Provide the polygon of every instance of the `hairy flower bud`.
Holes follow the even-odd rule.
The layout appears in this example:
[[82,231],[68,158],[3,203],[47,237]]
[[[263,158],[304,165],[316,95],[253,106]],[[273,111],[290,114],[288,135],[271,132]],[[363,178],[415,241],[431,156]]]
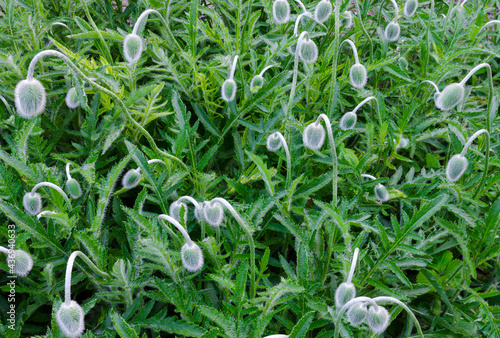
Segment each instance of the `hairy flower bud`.
[[355,127],[357,120],[357,116],[355,113],[351,112],[348,112],[344,114],[340,120],[339,126],[341,130],[347,130],[352,129]]
[[285,0],[275,0],[273,4],[273,10],[272,10],[274,22],[278,24],[282,24],[287,23],[290,19],[290,7],[289,3]]
[[222,205],[218,202],[206,202],[203,206],[203,214],[204,218],[208,224],[214,227],[220,226],[222,222],[224,217],[224,213]]
[[313,63],[317,60],[318,56],[318,49],[315,43],[312,39],[311,40],[307,34],[300,43],[298,52],[301,59],[303,61],[307,63]]
[[404,7],[404,16],[408,18],[412,17],[415,13],[419,5],[418,0],[407,0]]
[[230,102],[234,100],[236,95],[237,85],[235,81],[231,79],[226,79],[228,80],[225,80],[222,86],[221,93],[222,98],[227,102]]
[[374,191],[375,195],[380,201],[385,202],[389,200],[389,195],[387,190],[385,186],[380,183],[379,183],[375,186]]
[[366,85],[367,81],[367,71],[364,65],[357,63],[359,64],[354,64],[350,69],[350,81],[352,86],[356,88],[362,88]]
[[466,170],[468,166],[468,161],[466,157],[460,154],[453,155],[450,159],[446,168],[446,176],[449,182],[454,182],[458,180],[459,180]]
[[122,180],[122,184],[124,188],[129,189],[136,187],[139,183],[141,176],[140,170],[136,169],[131,169],[123,176]]
[[[15,253],[14,264],[12,268],[13,272],[18,276],[24,277],[28,275],[29,271],[32,269],[33,265],[33,260],[30,254],[23,250],[15,250],[14,253]],[[9,264],[9,258],[7,258],[8,266]]]
[[389,41],[393,42],[397,40],[399,38],[400,32],[400,25],[396,22],[392,21],[386,26],[385,33],[385,38]]
[[405,148],[407,147],[409,143],[409,139],[407,138],[401,137],[396,147],[398,149]]
[[344,27],[346,29],[350,29],[354,24],[353,15],[351,11],[346,11],[343,16],[345,17],[341,20],[341,23]]
[[379,334],[383,333],[386,329],[388,327],[389,323],[390,316],[388,312],[384,307],[380,306],[369,306],[366,320],[368,325],[373,332]]
[[66,105],[70,108],[75,108],[79,106],[80,104],[79,97],[78,99],[78,94],[75,87],[71,87],[73,88],[70,88],[66,95],[65,99]]
[[185,225],[187,223],[187,219],[188,209],[186,204],[182,202],[175,201],[170,205],[169,210],[169,215],[173,218],[179,222],[180,222],[180,216],[181,208],[184,208],[184,213],[183,217],[184,223]]
[[313,150],[317,150],[321,148],[324,142],[325,138],[325,129],[321,124],[313,123],[306,127],[303,133],[303,142],[306,147]]
[[45,107],[46,101],[46,94],[45,89],[39,81],[35,79],[26,79],[21,81],[16,85],[14,95],[15,93],[15,104],[19,115],[24,118],[31,118],[37,116],[43,112]]
[[256,93],[260,90],[263,85],[264,81],[264,78],[260,75],[255,75],[252,79],[250,86],[250,89],[252,93]]
[[344,282],[340,284],[335,293],[335,303],[337,307],[339,309],[349,301],[355,298],[356,294],[356,290],[354,284],[350,282]]
[[24,195],[23,200],[23,204],[25,211],[29,214],[33,216],[37,215],[40,212],[42,208],[42,203],[40,194],[35,192],[33,192],[35,193],[29,192]]
[[123,44],[123,50],[125,59],[131,64],[136,63],[140,59],[143,49],[143,42],[141,37],[135,34],[128,34],[125,38]]
[[75,179],[73,178],[71,178],[66,181],[66,187],[69,193],[72,198],[78,198],[81,196],[82,192],[79,182]]
[[56,313],[56,320],[60,329],[64,335],[71,338],[75,338],[80,337],[83,333],[85,328],[84,323],[84,313],[82,308],[76,301],[71,301],[69,307],[64,301],[61,305],[59,309]]
[[267,149],[270,151],[274,151],[272,152],[279,150],[282,146],[281,140],[278,134],[279,133],[274,133],[270,135],[269,135],[267,139]]
[[358,302],[351,306],[347,312],[347,317],[349,322],[354,326],[358,326],[362,324],[366,319],[368,311],[366,304],[363,302]]
[[192,243],[187,243],[182,246],[181,251],[181,258],[183,265],[187,271],[192,272],[197,272],[203,267],[204,263],[203,253],[200,247],[196,243],[190,242]]
[[462,84],[456,83],[452,83],[444,88],[442,92],[437,95],[435,101],[436,107],[441,110],[446,111],[450,110],[459,104],[460,104],[463,99],[465,94],[465,90]]
[[326,0],[323,0],[319,1],[315,9],[314,16],[316,21],[321,22],[321,23],[327,21],[332,13],[332,5],[330,1]]

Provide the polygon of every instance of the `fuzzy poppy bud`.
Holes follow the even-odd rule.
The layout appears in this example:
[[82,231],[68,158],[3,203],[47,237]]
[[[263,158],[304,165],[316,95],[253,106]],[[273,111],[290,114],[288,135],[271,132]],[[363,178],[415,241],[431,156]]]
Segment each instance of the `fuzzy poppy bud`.
[[356,88],[362,88],[366,85],[367,81],[367,71],[364,65],[357,63],[359,64],[354,64],[350,69],[350,81],[352,86]]
[[358,326],[362,324],[366,319],[368,311],[366,304],[362,302],[358,302],[351,306],[347,312],[347,317],[352,326]]
[[141,176],[140,170],[136,169],[131,169],[123,176],[122,180],[122,184],[124,188],[129,189],[136,187],[139,183]]
[[26,79],[21,81],[16,85],[14,95],[15,93],[15,104],[19,115],[24,118],[31,118],[37,116],[43,112],[45,107],[46,101],[46,94],[45,89],[39,80],[33,79]]
[[435,103],[437,108],[441,110],[446,111],[450,110],[456,106],[461,103],[465,94],[465,90],[463,86],[459,83],[452,83],[444,88],[443,91],[438,94],[435,99]]
[[316,7],[314,14],[315,20],[322,23],[328,20],[332,12],[332,5],[330,1],[326,0],[322,0],[320,1],[319,1]]
[[[15,250],[14,252],[15,254],[14,263],[12,267],[13,272],[18,276],[24,277],[28,275],[29,271],[32,269],[33,265],[33,260],[30,254],[23,250]],[[9,261],[9,258],[7,258],[7,261]]]
[[385,38],[389,41],[393,42],[397,40],[399,38],[400,32],[400,25],[396,22],[392,21],[386,26],[385,33]]
[[375,195],[380,201],[385,202],[389,200],[389,194],[385,186],[380,183],[379,183],[375,186],[374,191]]
[[346,112],[342,117],[340,121],[340,126],[339,124],[340,129],[345,130],[353,129],[355,127],[357,120],[357,116],[355,113],[351,112]]
[[299,48],[298,52],[301,59],[303,61],[307,63],[313,63],[317,60],[318,56],[318,49],[315,43],[312,39],[311,40],[307,34],[299,44]]
[[264,81],[264,78],[260,75],[255,75],[252,79],[250,86],[250,89],[252,93],[256,93],[260,90],[263,85]]
[[82,308],[76,301],[71,301],[69,307],[64,301],[61,305],[59,309],[56,313],[56,320],[60,329],[64,335],[71,338],[75,338],[80,337],[83,333],[85,328],[84,323],[84,313]]
[[313,150],[317,150],[321,148],[324,142],[325,138],[325,130],[321,124],[313,123],[306,127],[303,133],[303,142],[306,147]]
[[66,181],[66,187],[69,193],[72,198],[78,198],[81,196],[82,192],[79,182],[75,179],[71,178]]
[[404,7],[404,16],[408,18],[412,17],[415,13],[419,5],[418,0],[407,0]]
[[335,303],[337,307],[339,309],[344,305],[351,300],[355,298],[356,294],[356,290],[354,284],[350,282],[344,282],[340,284],[335,293]]
[[398,149],[405,148],[407,147],[409,143],[409,139],[407,138],[401,137],[396,147]]
[[289,3],[285,0],[275,0],[273,4],[273,8],[272,10],[274,22],[278,24],[282,24],[287,23],[290,19],[290,7]]
[[354,24],[353,15],[351,11],[347,11],[345,12],[344,13],[344,17],[341,21],[342,26],[343,25],[345,29],[350,29]]
[[186,204],[182,202],[175,201],[170,205],[169,210],[169,215],[173,218],[179,222],[180,222],[180,217],[181,209],[184,208],[184,214],[183,216],[184,224],[188,223],[187,222],[187,211],[188,209]]
[[386,329],[388,327],[389,323],[390,316],[388,312],[384,307],[380,306],[371,306],[368,308],[368,312],[366,320],[368,325],[373,332],[379,334],[383,333]]
[[221,94],[223,99],[227,102],[230,102],[234,100],[236,95],[237,85],[235,81],[231,79],[226,79],[228,80],[225,80],[222,86]]
[[123,50],[125,59],[131,64],[136,63],[140,59],[143,49],[143,45],[142,38],[135,34],[128,34],[125,38],[123,44]]
[[278,134],[279,133],[274,133],[270,135],[269,135],[267,139],[267,149],[270,151],[274,151],[272,152],[279,150],[282,146],[281,140]]
[[206,202],[203,206],[203,214],[204,218],[208,224],[214,227],[219,227],[222,222],[224,217],[224,213],[222,205],[218,202]]
[[42,203],[40,194],[35,192],[29,192],[24,195],[23,200],[23,204],[25,211],[29,214],[33,216],[38,214],[41,211],[42,207]]
[[73,88],[70,88],[66,95],[65,99],[66,105],[70,108],[75,108],[79,106],[80,104],[77,92],[75,87],[71,87]]
[[466,170],[468,166],[468,161],[466,157],[460,154],[453,155],[450,159],[446,168],[446,176],[449,182],[454,182],[458,180],[459,180]]
[[200,247],[196,243],[190,242],[192,243],[187,243],[182,246],[181,251],[181,257],[182,263],[186,270],[190,272],[197,272],[203,267],[204,263],[203,253]]

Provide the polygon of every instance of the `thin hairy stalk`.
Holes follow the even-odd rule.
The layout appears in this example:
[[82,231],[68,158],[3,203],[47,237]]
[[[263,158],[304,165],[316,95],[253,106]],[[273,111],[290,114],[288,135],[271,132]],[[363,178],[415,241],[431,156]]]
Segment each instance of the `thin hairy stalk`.
[[317,119],[315,123],[318,124],[320,123],[321,119],[325,122],[326,127],[329,139],[332,157],[333,162],[332,179],[332,192],[333,196],[332,199],[332,203],[335,208],[337,207],[337,197],[338,191],[337,193],[338,177],[338,162],[335,143],[331,126],[329,118],[324,114],[320,114]]
[[52,183],[48,182],[40,182],[33,187],[31,191],[32,194],[36,192],[36,190],[43,186],[49,187],[57,191],[64,199],[68,205],[71,210],[72,207],[71,202],[65,192],[58,186]]
[[370,45],[370,60],[372,59],[373,55],[373,44],[370,35],[366,30],[365,26],[364,28],[364,23],[362,19],[361,12],[361,10],[359,6],[358,0],[354,0],[356,11],[361,28],[368,40]]
[[359,64],[359,61],[357,49],[355,45],[350,39],[346,39],[340,44],[342,45],[344,43],[348,43],[350,46],[353,52],[354,60],[355,60],[355,64]]
[[382,125],[382,121],[380,111],[379,102],[377,98],[373,96],[371,96],[365,99],[356,106],[352,112],[355,113],[356,113],[358,109],[362,107],[363,105],[372,100],[375,100],[377,104],[376,107],[379,123],[380,127]]
[[335,108],[333,104],[335,94],[337,90],[337,76],[338,60],[338,56],[340,48],[339,42],[340,30],[340,7],[342,3],[342,0],[336,0],[335,2],[334,15],[335,23],[334,46],[332,65],[332,76],[330,82],[330,97],[328,111],[331,116]]

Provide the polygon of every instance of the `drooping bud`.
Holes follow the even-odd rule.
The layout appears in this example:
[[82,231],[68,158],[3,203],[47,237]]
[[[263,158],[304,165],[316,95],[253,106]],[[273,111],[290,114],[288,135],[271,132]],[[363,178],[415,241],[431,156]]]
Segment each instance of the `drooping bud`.
[[287,23],[290,19],[290,7],[289,3],[285,0],[275,0],[273,4],[273,18],[276,24],[282,24]]
[[267,139],[267,149],[270,151],[274,151],[272,152],[279,150],[282,146],[281,140],[278,134],[279,133],[274,133],[270,135],[269,135]]
[[351,11],[348,11],[344,12],[344,17],[341,21],[341,24],[344,25],[345,30],[346,29],[350,29],[354,24],[353,15]]
[[380,201],[385,202],[389,200],[389,194],[385,186],[380,183],[379,183],[375,186],[374,191],[375,195]]
[[80,337],[83,333],[85,328],[84,323],[84,314],[83,310],[79,304],[75,301],[71,301],[69,307],[64,301],[61,305],[59,309],[56,313],[56,320],[60,329],[64,335],[71,338],[75,338]]
[[364,65],[357,63],[359,64],[354,64],[350,69],[350,81],[352,86],[356,88],[362,88],[366,85],[367,81],[367,71]]
[[438,94],[435,99],[435,103],[437,108],[441,110],[446,111],[450,110],[459,104],[460,104],[464,97],[465,93],[465,88],[459,83],[452,83],[444,88],[443,91]]
[[25,211],[29,214],[33,216],[37,215],[40,212],[42,208],[42,203],[40,194],[39,194],[35,192],[29,192],[24,195],[23,200],[23,204]]
[[125,38],[123,44],[124,57],[130,64],[134,64],[140,59],[143,49],[143,42],[141,37],[135,34],[128,34]]
[[[15,250],[14,253],[15,254],[14,263],[12,267],[13,272],[18,276],[24,277],[28,275],[29,271],[32,269],[33,265],[33,260],[30,254],[23,250]],[[9,258],[7,258],[8,266],[9,264]]]
[[404,7],[404,16],[408,18],[412,17],[415,13],[419,5],[418,0],[407,0]]
[[192,272],[197,272],[203,267],[204,263],[203,253],[201,249],[198,245],[193,242],[187,243],[182,246],[181,251],[181,258],[183,265],[187,271]]
[[351,306],[347,312],[347,317],[352,326],[358,326],[362,324],[366,319],[368,311],[366,304],[363,302],[358,302]]
[[339,309],[349,301],[355,298],[356,294],[356,290],[354,284],[350,282],[344,282],[340,284],[335,293],[335,303],[337,307]]
[[21,81],[16,85],[15,92],[15,104],[19,115],[24,118],[31,118],[37,116],[43,112],[45,107],[46,101],[46,94],[45,89],[41,83],[37,79],[31,78],[33,79],[26,79]]
[[72,109],[78,107],[80,104],[79,97],[78,99],[78,94],[75,87],[71,87],[73,88],[70,88],[66,95],[65,100],[67,106]]
[[342,117],[340,121],[339,126],[341,130],[347,130],[352,129],[355,127],[357,120],[357,114],[356,114],[352,112],[346,112]]
[[260,90],[263,85],[264,81],[264,78],[260,75],[255,75],[252,79],[250,86],[250,89],[252,93],[256,93]]
[[66,181],[66,186],[69,193],[72,198],[78,198],[81,196],[82,192],[79,182],[75,179],[71,178]]
[[318,56],[318,49],[315,43],[312,39],[309,38],[309,35],[305,35],[301,42],[300,40],[299,47],[299,56],[301,60],[307,63],[313,63],[317,60]]
[[198,223],[202,223],[200,222],[204,219],[203,212],[203,211],[200,206],[200,208],[195,207],[194,214],[195,218],[197,219]]
[[214,227],[219,227],[222,222],[224,217],[224,213],[222,205],[218,202],[214,201],[216,202],[207,202],[203,204],[203,214],[204,218],[208,224]]
[[235,81],[231,79],[226,79],[228,80],[225,80],[222,86],[221,93],[222,97],[226,102],[230,102],[234,100],[236,95],[237,85]]
[[303,133],[303,142],[306,147],[313,150],[317,150],[321,148],[324,142],[325,138],[325,129],[321,124],[317,123],[312,123],[306,127]]
[[326,0],[323,0],[319,1],[316,7],[314,14],[315,20],[322,23],[323,22],[327,21],[332,13],[332,5],[330,1]]
[[453,155],[450,159],[446,168],[446,176],[449,182],[455,182],[460,179],[461,175],[462,176],[466,170],[468,166],[468,161],[466,157],[460,154]]
[[173,218],[179,222],[181,222],[180,218],[181,208],[184,208],[184,214],[183,216],[184,224],[187,224],[187,219],[188,209],[186,204],[182,202],[175,201],[170,205],[169,210],[169,216]]
[[400,32],[400,25],[396,22],[392,21],[386,26],[385,33],[385,38],[389,41],[393,42],[397,40],[399,38]]
[[138,185],[141,178],[141,174],[139,169],[131,169],[123,176],[122,180],[122,184],[124,188],[129,189],[136,187]]
[[379,334],[383,333],[386,329],[388,327],[389,323],[390,316],[388,312],[384,307],[380,306],[369,306],[366,320],[368,325],[373,332]]

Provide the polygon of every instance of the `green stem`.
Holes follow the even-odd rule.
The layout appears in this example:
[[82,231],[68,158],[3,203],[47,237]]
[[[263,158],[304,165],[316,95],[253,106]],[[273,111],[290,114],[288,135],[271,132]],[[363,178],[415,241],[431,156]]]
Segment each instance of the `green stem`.
[[335,5],[334,14],[335,24],[334,47],[332,65],[332,75],[330,83],[330,97],[328,111],[332,117],[334,108],[333,103],[337,85],[337,75],[339,47],[340,23],[340,7],[343,1],[339,0],[336,0]]
[[332,157],[333,163],[332,176],[332,203],[335,209],[337,206],[337,196],[338,174],[338,162],[335,142],[329,118],[324,114],[320,114],[317,119],[315,123],[319,123],[322,118],[325,123],[329,139]]

